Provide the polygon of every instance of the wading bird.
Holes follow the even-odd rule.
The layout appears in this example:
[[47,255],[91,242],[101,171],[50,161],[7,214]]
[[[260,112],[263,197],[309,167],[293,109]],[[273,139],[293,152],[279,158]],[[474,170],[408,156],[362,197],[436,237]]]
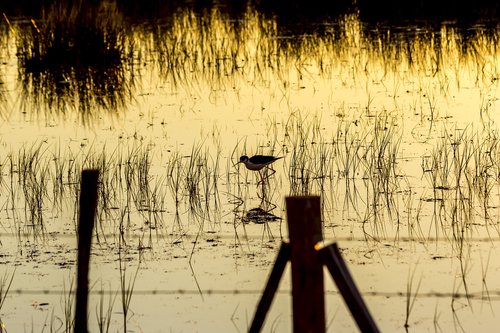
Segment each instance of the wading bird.
[[[259,171],[261,177],[261,181],[257,184],[263,183],[268,178],[276,172],[270,165],[277,160],[278,160],[284,157],[280,157],[261,155],[257,155],[250,157],[243,155],[240,159],[238,163],[242,163],[245,164],[246,168],[253,171]],[[269,169],[272,173],[268,175],[264,178],[260,171],[264,168]]]

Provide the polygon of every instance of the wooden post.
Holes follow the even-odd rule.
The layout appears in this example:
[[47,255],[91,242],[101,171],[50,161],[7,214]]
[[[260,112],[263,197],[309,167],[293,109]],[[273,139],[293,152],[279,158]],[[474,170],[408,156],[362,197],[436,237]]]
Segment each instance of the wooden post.
[[87,320],[88,294],[88,276],[92,235],[93,231],[95,214],[97,205],[97,187],[99,172],[98,170],[83,170],[81,178],[81,188],[79,202],[78,240],[77,275],[77,283],[74,330],[75,333],[88,333]]
[[322,232],[320,202],[320,196],[311,196],[309,197],[286,197],[286,204],[291,252],[291,258],[293,309],[293,329],[295,333],[324,333],[326,329],[324,302],[324,292],[323,265],[314,246],[323,239]]

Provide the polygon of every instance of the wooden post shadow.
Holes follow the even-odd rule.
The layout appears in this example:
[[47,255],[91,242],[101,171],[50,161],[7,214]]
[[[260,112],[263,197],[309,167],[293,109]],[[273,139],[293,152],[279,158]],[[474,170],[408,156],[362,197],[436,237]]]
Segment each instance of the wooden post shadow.
[[76,299],[75,312],[74,333],[88,333],[87,320],[88,294],[88,276],[92,235],[93,231],[98,192],[97,191],[99,172],[98,170],[83,170],[81,177],[81,188],[79,202],[78,240],[77,275],[77,280]]
[[323,240],[321,222],[320,198],[316,196],[309,197],[286,197],[286,204],[290,243],[283,242],[259,303],[249,332],[254,333],[260,332],[284,271],[287,262],[291,260],[292,288],[293,332],[298,333],[308,332],[315,333],[322,333],[326,332],[324,297],[323,265],[326,265],[361,332],[371,332],[375,333],[379,331],[362,298],[335,243],[320,250],[317,244]]

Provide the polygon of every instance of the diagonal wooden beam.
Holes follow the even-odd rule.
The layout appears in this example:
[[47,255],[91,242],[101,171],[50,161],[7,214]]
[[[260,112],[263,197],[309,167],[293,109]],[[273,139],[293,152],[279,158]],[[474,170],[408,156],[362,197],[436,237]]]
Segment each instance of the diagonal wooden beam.
[[249,333],[256,333],[260,332],[277,290],[286,265],[290,258],[290,244],[283,242],[278,253],[275,263],[269,277],[265,288],[256,310]]
[[344,261],[336,243],[334,243],[326,247],[325,247],[318,251],[319,256],[328,269],[350,311],[358,326],[361,332],[375,333],[379,332],[378,328],[369,311],[359,291],[356,286],[347,266]]

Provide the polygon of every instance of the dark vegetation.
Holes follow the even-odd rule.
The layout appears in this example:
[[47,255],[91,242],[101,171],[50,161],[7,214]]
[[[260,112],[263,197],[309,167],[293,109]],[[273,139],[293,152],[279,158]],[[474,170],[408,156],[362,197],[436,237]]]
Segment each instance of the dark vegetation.
[[[460,1],[443,0],[437,1],[424,0],[409,3],[390,0],[371,1],[367,0],[342,0],[329,2],[306,0],[288,2],[283,0],[268,1],[256,0],[219,1],[197,0],[193,1],[81,0],[73,1],[61,0],[29,1],[0,1],[2,44],[7,43],[6,35],[15,32],[19,67],[19,80],[22,84],[22,106],[23,110],[64,113],[70,109],[76,109],[86,116],[100,110],[117,112],[134,99],[140,68],[151,58],[151,54],[158,54],[157,63],[168,64],[164,69],[177,72],[176,79],[182,78],[186,63],[199,56],[195,50],[175,48],[180,38],[171,32],[179,29],[177,18],[187,11],[194,14],[182,29],[200,29],[204,31],[200,36],[211,36],[212,12],[217,11],[219,17],[228,18],[226,23],[234,32],[235,45],[239,45],[238,39],[247,38],[239,33],[244,27],[249,12],[256,11],[264,34],[278,37],[276,52],[287,52],[294,56],[314,39],[325,36],[334,42],[344,39],[345,29],[354,23],[344,18],[352,13],[359,19],[363,33],[377,43],[410,45],[413,38],[435,38],[435,44],[439,46],[439,30],[443,24],[452,24],[462,32],[465,53],[467,49],[468,36],[473,36],[477,29],[496,29],[498,25],[498,0]],[[228,49],[215,55],[217,62],[202,63],[219,76],[224,77],[228,71],[220,72],[221,61],[226,66],[233,63],[231,73],[238,70],[236,55],[238,51]],[[146,49],[137,45],[148,38],[148,33],[153,35],[154,43]],[[201,40],[197,43],[211,44],[212,40]],[[5,100],[0,89],[0,101]]]
[[397,24],[417,22],[432,22],[438,24],[444,22],[454,21],[460,24],[470,24],[480,22],[497,22],[499,17],[499,2],[495,0],[479,0],[475,1],[467,0],[423,0],[406,2],[393,0],[340,0],[328,2],[316,0],[298,0],[294,1],[276,0],[270,1],[252,0],[219,1],[211,0],[172,1],[150,0],[145,1],[129,0],[110,0],[106,1],[88,0],[69,1],[63,0],[47,0],[34,2],[26,0],[19,1],[1,1],[0,6],[0,11],[9,16],[23,16],[41,18],[53,5],[70,7],[76,5],[86,9],[86,16],[95,16],[95,9],[112,4],[128,20],[142,23],[146,20],[164,20],[177,11],[188,9],[200,14],[212,9],[217,8],[236,21],[244,16],[249,7],[254,8],[267,17],[274,17],[283,29],[290,29],[293,25],[308,29],[308,24],[318,25],[321,23],[330,22],[347,13],[358,11],[363,22],[374,24]]

